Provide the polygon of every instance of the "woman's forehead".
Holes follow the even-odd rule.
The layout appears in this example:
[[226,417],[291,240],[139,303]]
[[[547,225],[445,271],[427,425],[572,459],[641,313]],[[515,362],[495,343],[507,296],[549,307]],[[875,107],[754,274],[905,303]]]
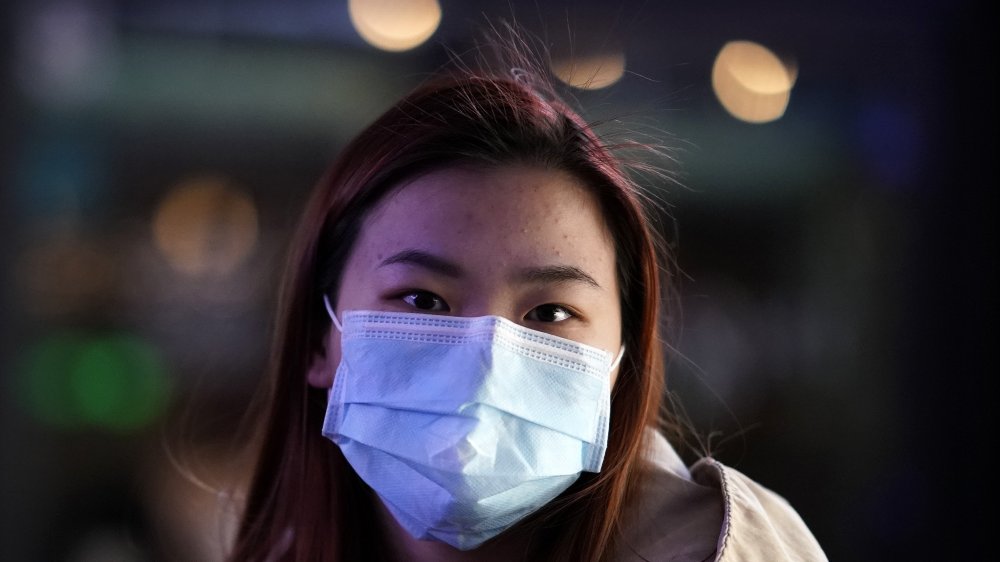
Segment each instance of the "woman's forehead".
[[[456,167],[440,169],[420,176],[391,191],[376,208],[366,223],[392,222],[411,227],[423,224],[448,227],[488,229],[492,231],[514,230],[551,223],[572,234],[574,226],[593,226],[586,221],[600,223],[600,232],[606,232],[601,207],[591,190],[569,173],[560,170],[526,166],[504,166],[485,168]],[[565,222],[574,217],[580,220]]]
[[487,169],[447,168],[423,175],[393,191],[372,212],[365,222],[356,250],[374,262],[409,249],[431,252],[465,263],[488,261],[520,266],[567,262],[576,267],[601,269],[614,262],[613,245],[600,205],[593,193],[571,175],[562,171],[531,167],[501,167]]

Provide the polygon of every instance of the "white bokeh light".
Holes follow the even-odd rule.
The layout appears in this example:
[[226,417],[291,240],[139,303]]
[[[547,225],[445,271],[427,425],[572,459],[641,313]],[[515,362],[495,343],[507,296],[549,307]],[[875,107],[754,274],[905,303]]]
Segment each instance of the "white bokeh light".
[[423,43],[433,35],[441,21],[441,8],[437,0],[349,0],[348,9],[351,21],[357,31],[366,42],[378,48],[388,51],[403,51],[415,48]]

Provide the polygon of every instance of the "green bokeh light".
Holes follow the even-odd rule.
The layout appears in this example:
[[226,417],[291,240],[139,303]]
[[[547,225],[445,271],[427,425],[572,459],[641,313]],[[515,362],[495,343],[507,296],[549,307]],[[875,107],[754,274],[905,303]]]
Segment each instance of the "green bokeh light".
[[153,346],[135,336],[127,334],[96,335],[71,333],[51,336],[28,348],[19,372],[18,385],[20,401],[35,418],[47,425],[64,429],[98,428],[123,433],[138,431],[155,421],[165,410],[171,390],[163,362]]

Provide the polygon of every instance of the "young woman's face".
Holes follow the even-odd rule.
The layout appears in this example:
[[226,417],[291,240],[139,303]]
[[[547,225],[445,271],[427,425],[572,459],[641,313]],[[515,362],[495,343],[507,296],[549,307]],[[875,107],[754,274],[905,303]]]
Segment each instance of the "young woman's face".
[[[621,345],[621,318],[613,241],[595,196],[567,173],[531,167],[505,167],[494,169],[447,168],[424,175],[389,194],[368,216],[343,272],[335,311],[339,317],[347,310],[406,311],[469,317],[489,315],[501,316],[521,325],[600,348],[616,356]],[[309,374],[310,385],[329,388],[340,357],[340,335],[334,327],[328,336],[325,355],[316,357]]]

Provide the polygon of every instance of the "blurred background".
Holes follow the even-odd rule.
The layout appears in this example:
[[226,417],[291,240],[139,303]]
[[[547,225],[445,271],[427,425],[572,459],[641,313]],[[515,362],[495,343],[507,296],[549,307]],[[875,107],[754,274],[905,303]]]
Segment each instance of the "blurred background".
[[972,2],[769,2],[469,0],[353,1],[36,0],[2,4],[0,188],[0,559],[16,561],[218,561],[232,533],[232,513],[221,489],[246,477],[239,424],[264,371],[277,283],[288,235],[313,183],[346,140],[456,52],[467,50],[488,22],[516,21],[551,49],[553,71],[590,119],[619,119],[626,129],[652,134],[674,150],[680,182],[649,185],[668,205],[667,233],[679,265],[669,383],[717,457],[787,497],[834,560],[975,559],[985,553],[994,485],[986,481],[996,370],[995,250],[996,64],[985,12]]

